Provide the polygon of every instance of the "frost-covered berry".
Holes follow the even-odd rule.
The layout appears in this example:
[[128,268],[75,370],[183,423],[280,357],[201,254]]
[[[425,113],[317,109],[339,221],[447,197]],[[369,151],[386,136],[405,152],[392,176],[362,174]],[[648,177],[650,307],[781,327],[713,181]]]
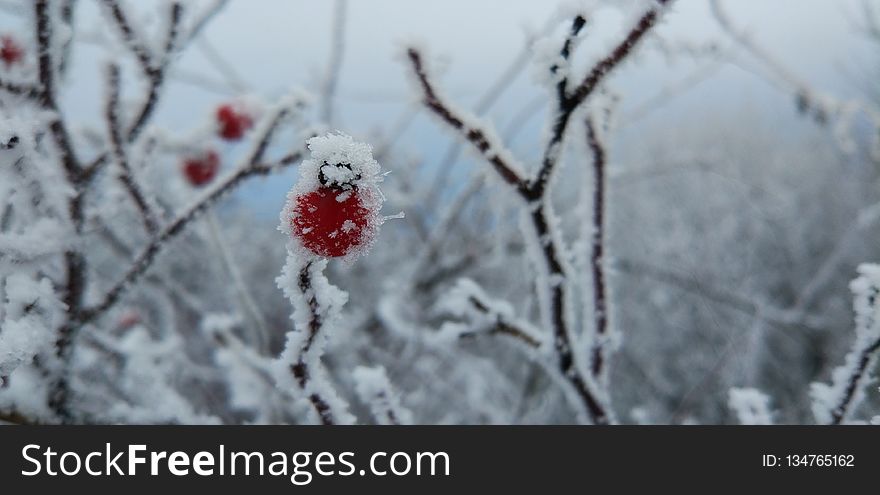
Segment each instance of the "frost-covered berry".
[[2,59],[6,67],[21,62],[24,55],[24,51],[22,47],[12,36],[6,35],[0,37],[0,59]]
[[216,151],[212,150],[207,150],[205,152],[185,158],[182,164],[182,171],[185,177],[190,184],[197,187],[202,186],[212,181],[215,177],[219,169],[220,159]]
[[293,234],[300,238],[303,246],[316,254],[326,257],[341,257],[363,244],[370,227],[370,211],[362,205],[360,196],[355,190],[343,192],[330,187],[320,187],[319,189],[297,197],[293,212],[292,224]]
[[245,133],[253,126],[253,117],[244,106],[235,104],[224,104],[217,108],[216,117],[218,128],[218,135],[223,139],[232,141],[241,139]]
[[300,179],[288,195],[288,202],[282,214],[282,230],[289,233],[298,246],[311,254],[323,257],[355,257],[364,252],[373,242],[379,227],[383,221],[380,211],[384,199],[377,185],[382,179],[378,163],[373,159],[369,145],[357,142],[347,135],[339,134],[330,134],[309,139],[311,157],[300,165]]

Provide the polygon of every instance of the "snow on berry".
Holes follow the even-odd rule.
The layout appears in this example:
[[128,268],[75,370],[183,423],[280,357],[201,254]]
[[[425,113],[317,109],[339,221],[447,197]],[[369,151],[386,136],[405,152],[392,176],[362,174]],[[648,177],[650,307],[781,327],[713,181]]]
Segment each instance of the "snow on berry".
[[188,182],[195,187],[202,186],[212,181],[216,175],[220,164],[220,158],[216,151],[212,150],[205,151],[185,158],[182,165],[182,171]]
[[24,51],[21,45],[12,36],[4,35],[0,37],[0,59],[2,59],[6,67],[12,65],[21,61],[24,55]]
[[306,252],[322,257],[344,257],[353,259],[365,252],[374,241],[379,227],[385,219],[379,213],[385,198],[377,185],[382,179],[379,164],[373,159],[370,145],[356,141],[344,134],[338,133],[312,138],[307,142],[312,156],[301,164],[299,180],[289,193],[286,205],[281,215],[281,230],[290,235],[296,246],[303,248]]
[[243,101],[230,103],[219,106],[216,112],[217,132],[221,138],[229,141],[233,141],[241,139],[245,133],[253,127],[254,123],[254,109]]

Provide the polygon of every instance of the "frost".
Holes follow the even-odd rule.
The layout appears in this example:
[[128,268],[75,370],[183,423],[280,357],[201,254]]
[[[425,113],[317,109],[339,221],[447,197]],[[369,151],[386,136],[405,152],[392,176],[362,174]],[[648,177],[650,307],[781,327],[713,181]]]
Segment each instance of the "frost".
[[813,383],[810,390],[810,395],[813,401],[812,409],[817,422],[826,424],[845,421],[851,413],[864,399],[864,388],[872,379],[870,375],[877,361],[877,353],[880,346],[880,304],[877,299],[880,294],[880,265],[872,264],[863,264],[858,267],[859,277],[851,282],[850,287],[854,295],[853,307],[855,314],[855,340],[849,353],[845,356],[844,364],[832,370],[831,384]]
[[341,310],[348,299],[348,294],[329,283],[323,272],[328,263],[326,259],[313,260],[311,256],[304,258],[297,251],[289,251],[286,262],[276,282],[294,308],[292,314],[293,330],[287,333],[284,350],[272,366],[279,387],[286,390],[298,390],[302,400],[312,401],[319,419],[326,423],[352,423],[356,420],[348,411],[348,404],[337,392],[321,360],[330,336],[338,331]]
[[758,390],[753,388],[732,388],[729,392],[729,406],[736,414],[740,424],[747,425],[771,425],[774,423],[773,414],[770,408],[770,398],[766,395]]
[[370,410],[378,424],[412,424],[412,413],[401,405],[399,397],[393,391],[383,367],[378,366],[373,368],[361,367],[355,368],[352,373],[352,377],[355,382],[355,388],[361,400],[369,406]]
[[[323,187],[332,187],[342,191],[334,198],[339,202],[345,202],[351,194],[358,194],[359,205],[368,211],[366,223],[361,232],[360,243],[352,249],[343,257],[343,261],[350,262],[367,253],[375,241],[379,228],[386,219],[380,212],[385,199],[379,187],[384,178],[379,165],[373,157],[371,147],[365,143],[358,142],[349,136],[341,133],[331,133],[309,139],[308,144],[312,156],[302,162],[299,168],[300,174],[297,182],[287,195],[287,200],[280,216],[281,221],[279,229],[290,237],[290,249],[305,257],[316,256],[303,246],[292,230],[297,198]],[[346,220],[342,227],[345,233],[355,227],[351,220]]]
[[54,331],[62,320],[64,307],[55,294],[52,286],[48,279],[34,280],[22,274],[15,274],[7,277],[4,293],[8,296],[3,305],[3,318],[0,324],[0,377],[6,377],[19,366],[32,360],[37,354],[50,349],[54,339]]

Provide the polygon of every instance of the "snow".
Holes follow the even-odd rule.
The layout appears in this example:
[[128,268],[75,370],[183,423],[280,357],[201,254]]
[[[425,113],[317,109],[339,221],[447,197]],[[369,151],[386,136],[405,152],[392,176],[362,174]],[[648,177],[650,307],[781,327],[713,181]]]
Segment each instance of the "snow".
[[21,365],[27,363],[39,353],[50,349],[54,341],[54,330],[63,319],[64,306],[58,299],[49,280],[45,278],[35,280],[23,274],[13,274],[7,277],[4,292],[7,298],[3,305],[0,338],[0,377],[6,377]]
[[[303,401],[316,394],[326,402],[337,425],[352,423],[356,420],[348,411],[348,404],[337,392],[321,360],[329,338],[337,332],[342,308],[348,300],[348,294],[332,285],[324,274],[328,261],[324,259],[314,260],[312,256],[303,257],[296,249],[288,251],[287,260],[277,281],[278,286],[289,300],[293,308],[291,316],[293,330],[287,332],[284,350],[272,366],[277,385],[286,390],[300,390],[299,396]],[[302,363],[307,367],[307,379],[304,385],[299,383],[292,372],[292,366]],[[304,291],[300,285],[301,277],[305,271],[310,286]],[[314,307],[311,301],[314,297]]]
[[752,388],[733,388],[729,390],[729,406],[736,414],[740,424],[747,425],[770,425],[774,424],[773,414],[770,408],[770,399],[767,395],[756,389]]
[[[362,242],[342,258],[344,262],[350,263],[367,253],[375,241],[379,228],[387,218],[380,213],[385,198],[378,185],[385,179],[380,166],[373,157],[371,145],[356,141],[350,136],[340,132],[336,132],[314,137],[308,140],[308,147],[311,153],[309,158],[303,161],[299,167],[299,179],[288,193],[286,203],[281,212],[279,229],[289,237],[289,249],[305,259],[316,256],[303,246],[292,230],[292,220],[298,197],[323,187],[333,187],[342,190],[335,199],[340,202],[345,201],[356,189],[361,206],[369,211],[366,224],[361,233]],[[343,225],[343,230],[354,227],[354,222],[349,219]],[[322,177],[325,183],[321,183]]]
[[[865,385],[871,381],[871,373],[877,361],[877,347],[880,342],[880,304],[877,299],[880,294],[880,265],[872,264],[863,264],[858,267],[859,276],[851,282],[850,287],[854,295],[853,307],[855,314],[855,339],[849,352],[845,357],[843,364],[832,371],[830,384],[816,382],[811,385],[810,394],[813,401],[812,409],[817,422],[825,424],[832,421],[834,414],[842,415],[844,421],[865,397]],[[851,397],[848,390],[850,386],[854,386]],[[866,366],[863,366],[863,359],[868,359]]]
[[368,405],[373,416],[378,424],[412,424],[412,413],[403,407],[397,394],[393,391],[385,370],[383,366],[369,367],[362,366],[355,368],[352,372],[352,377],[355,383],[356,392],[362,401]]

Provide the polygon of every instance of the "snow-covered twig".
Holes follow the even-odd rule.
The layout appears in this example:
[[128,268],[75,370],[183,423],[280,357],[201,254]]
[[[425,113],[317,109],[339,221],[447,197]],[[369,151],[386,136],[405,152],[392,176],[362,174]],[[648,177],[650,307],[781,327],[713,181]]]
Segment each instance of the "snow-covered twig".
[[277,373],[281,386],[291,382],[306,396],[322,424],[327,425],[353,422],[354,418],[347,412],[347,405],[338,395],[332,387],[321,360],[327,338],[325,327],[336,319],[348,295],[330,284],[323,273],[327,263],[326,259],[317,260],[295,252],[289,252],[282,274],[278,279],[278,284],[293,305],[294,330],[288,333],[286,346],[278,361],[279,368]]
[[607,340],[609,335],[607,293],[604,261],[605,239],[605,223],[606,209],[605,205],[606,187],[606,151],[595,124],[592,118],[588,118],[586,122],[587,136],[587,144],[592,153],[593,171],[592,237],[591,242],[590,264],[592,272],[593,290],[594,339],[590,365],[592,374],[596,378],[602,377],[606,370],[606,361],[608,349]]
[[[45,110],[52,113],[49,128],[59,155],[68,184],[74,191],[68,202],[68,215],[76,233],[81,234],[84,221],[84,201],[82,187],[84,180],[79,161],[74,152],[72,140],[66,125],[60,116],[56,96],[56,73],[59,62],[55,57],[51,8],[47,0],[37,0],[34,4],[34,14],[38,53],[38,69],[39,91],[37,101]],[[72,318],[68,317],[68,321],[59,326],[56,342],[56,354],[62,365],[49,399],[51,409],[64,421],[71,419],[67,406],[68,392],[68,381],[65,375],[67,371],[66,366],[69,359],[70,344],[75,328]],[[74,249],[69,249],[64,254],[66,277],[63,300],[69,315],[75,314],[81,306],[86,283],[86,261],[82,253]]]
[[392,388],[384,368],[380,366],[369,368],[364,366],[353,369],[352,376],[355,382],[355,388],[361,400],[369,406],[370,410],[379,425],[400,425],[412,424],[412,413],[401,405],[399,398]]
[[469,141],[494,168],[501,178],[516,189],[525,195],[527,184],[520,165],[512,162],[513,158],[500,144],[500,140],[496,138],[493,131],[487,129],[472,117],[465,118],[452,108],[436,91],[425,66],[422,53],[414,47],[409,47],[406,52],[423,95],[423,102],[426,107],[437,115]]
[[[557,87],[557,105],[549,139],[544,152],[540,169],[534,178],[528,183],[528,196],[533,199],[542,197],[551,176],[557,164],[566,130],[574,112],[600,85],[613,70],[625,60],[643,37],[651,30],[658,20],[661,10],[670,0],[654,0],[656,5],[647,10],[637,21],[624,38],[608,54],[592,67],[584,79],[572,91],[567,89],[567,79],[563,79]],[[563,47],[561,55],[567,59],[566,47],[570,46],[570,40],[578,34],[584,23],[584,19],[578,15],[572,23],[571,34]]]
[[455,317],[467,320],[464,325],[448,324],[444,327],[444,331],[459,339],[475,337],[480,334],[493,334],[507,336],[514,339],[529,348],[540,350],[547,345],[545,341],[534,328],[526,322],[516,318],[512,307],[504,301],[490,299],[483,289],[473,281],[468,279],[459,279],[456,285],[438,305],[438,309]]
[[147,93],[141,106],[127,130],[127,138],[129,142],[137,138],[152,114],[158,101],[159,92],[165,80],[166,68],[172,54],[175,49],[182,19],[183,7],[181,3],[177,1],[173,2],[170,6],[168,27],[165,37],[162,53],[158,54],[151,53],[142,41],[138,39],[129,20],[119,4],[117,0],[104,0],[104,3],[111,12],[111,17],[115,22],[122,36],[124,42],[138,60],[142,70],[148,81]]
[[[176,1],[171,4],[163,52],[159,54],[151,53],[135,33],[130,21],[117,0],[103,0],[104,4],[110,13],[110,17],[114,22],[119,30],[124,43],[135,56],[142,72],[148,81],[146,94],[141,105],[132,121],[126,129],[124,134],[126,142],[132,142],[138,138],[153,114],[158,103],[160,90],[165,81],[172,53],[176,50],[183,13],[183,7],[181,3]],[[108,161],[109,157],[108,153],[101,153],[83,168],[82,177],[87,180],[95,176],[102,166]]]
[[134,202],[141,216],[148,234],[153,235],[157,229],[157,224],[155,216],[150,207],[142,190],[133,177],[122,136],[122,129],[119,112],[120,80],[119,67],[112,63],[108,68],[108,95],[105,111],[112,154],[120,170],[119,179]]
[[876,365],[880,343],[880,271],[880,265],[872,264],[864,264],[858,267],[859,276],[850,285],[854,295],[855,327],[855,340],[850,351],[846,356],[844,364],[833,370],[831,384],[813,383],[810,392],[813,402],[813,411],[818,423],[840,424],[849,419],[852,413],[864,397],[864,389],[872,380],[870,373]]

